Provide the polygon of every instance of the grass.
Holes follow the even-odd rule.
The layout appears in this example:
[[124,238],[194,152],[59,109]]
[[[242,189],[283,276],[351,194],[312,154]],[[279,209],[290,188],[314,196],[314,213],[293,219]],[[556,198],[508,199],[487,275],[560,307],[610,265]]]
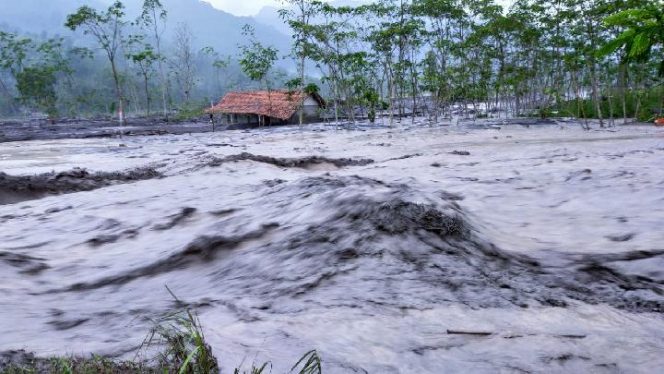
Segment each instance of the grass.
[[[191,309],[186,308],[165,316],[157,321],[139,349],[135,361],[118,361],[95,355],[87,358],[69,357],[37,358],[31,355],[4,367],[0,360],[0,374],[95,374],[99,373],[106,374],[136,373],[197,374],[220,373],[217,357],[213,355],[211,347],[206,341],[198,316]],[[291,369],[290,373],[305,374],[322,374],[322,361],[317,352],[313,350],[306,353]],[[259,366],[253,365],[249,371],[234,370],[234,374],[271,374],[272,366],[268,361]],[[150,359],[141,361],[138,357],[155,349],[159,352]],[[171,292],[176,301],[181,302]]]
[[35,359],[30,362],[10,365],[2,369],[2,374],[39,374],[43,373],[64,374],[93,374],[102,373],[106,374],[125,373],[162,373],[169,372],[167,368],[158,369],[154,367],[149,367],[142,363],[127,361],[115,361],[99,356],[94,356],[89,358],[62,357],[42,359]]

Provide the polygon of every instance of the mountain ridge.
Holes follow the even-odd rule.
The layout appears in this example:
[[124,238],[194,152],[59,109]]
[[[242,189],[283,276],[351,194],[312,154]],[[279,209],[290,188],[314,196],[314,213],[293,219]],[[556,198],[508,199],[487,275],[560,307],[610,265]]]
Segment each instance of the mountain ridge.
[[[161,0],[168,13],[166,31],[164,38],[167,45],[172,38],[175,27],[181,23],[186,23],[192,32],[196,49],[210,46],[223,55],[237,55],[237,45],[243,44],[246,38],[242,34],[242,26],[248,24],[254,27],[258,39],[265,44],[274,46],[285,54],[290,48],[290,36],[281,31],[278,27],[264,24],[251,17],[237,16],[216,8],[207,1],[193,0]],[[28,34],[47,36],[61,35],[74,37],[74,33],[64,27],[67,15],[72,13],[84,4],[99,9],[107,7],[113,0],[50,0],[46,3],[42,0],[22,0],[5,4],[0,15],[0,30],[10,31]],[[142,0],[127,0],[122,2],[126,7],[127,19],[134,20],[140,12]]]

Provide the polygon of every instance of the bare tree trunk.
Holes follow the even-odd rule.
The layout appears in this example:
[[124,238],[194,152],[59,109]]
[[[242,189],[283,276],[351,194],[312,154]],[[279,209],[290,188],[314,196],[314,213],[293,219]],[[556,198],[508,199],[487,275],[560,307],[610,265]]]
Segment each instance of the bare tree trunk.
[[118,120],[123,126],[126,122],[125,120],[124,105],[123,100],[124,102],[123,94],[116,66],[114,59],[111,59],[111,65],[113,77],[115,85],[116,97],[118,101]]
[[592,93],[594,104],[595,104],[597,117],[599,118],[600,127],[604,128],[604,121],[601,106],[601,96],[599,91],[595,68],[593,63],[593,65],[591,68],[591,75]]
[[336,79],[335,79],[333,83],[334,87],[334,93],[335,99],[334,103],[334,107],[335,123],[337,127],[339,125],[338,108],[339,94],[338,89],[338,85]]
[[167,92],[168,90],[166,81],[166,77],[163,65],[163,61],[161,49],[161,36],[159,30],[158,21],[159,17],[157,13],[157,10],[154,6],[152,9],[152,18],[154,29],[154,33],[156,48],[157,55],[159,56],[158,62],[158,66],[161,88],[162,103],[163,109],[163,114],[167,121],[169,117],[167,101]]
[[[300,61],[300,82],[302,94],[304,95],[304,90],[305,86],[304,82],[305,76],[305,57],[303,52]],[[304,100],[302,100],[302,102],[300,106],[299,115],[299,126],[302,126],[304,121]],[[304,18],[304,13],[303,15],[303,20]]]
[[626,84],[627,76],[626,67],[626,63],[622,62],[621,61],[619,69],[620,71],[619,77],[619,81],[621,102],[623,118],[623,124],[627,123],[626,90]]
[[144,87],[146,98],[146,116],[150,118],[150,108],[151,100],[149,92],[149,79],[147,75],[148,74],[144,74]]
[[660,103],[659,114],[658,112],[659,117],[664,118],[664,76],[661,80],[660,78]]
[[[304,92],[305,84],[305,64],[304,43],[302,43],[302,49],[300,59],[300,79],[301,91]],[[302,18],[301,19],[302,25],[307,25],[307,17],[304,0],[301,0],[300,5],[301,14]],[[304,99],[300,107],[299,120],[299,126],[303,126],[304,114]],[[304,34],[303,37],[304,40]]]

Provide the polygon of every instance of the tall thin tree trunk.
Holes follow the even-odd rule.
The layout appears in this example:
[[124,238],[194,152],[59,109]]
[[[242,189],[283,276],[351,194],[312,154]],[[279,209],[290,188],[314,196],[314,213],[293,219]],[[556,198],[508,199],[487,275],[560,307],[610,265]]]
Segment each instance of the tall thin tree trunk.
[[660,78],[660,106],[658,115],[660,118],[664,118],[664,78],[663,76],[661,80]]
[[[305,41],[301,40],[302,44],[301,48],[302,48],[300,59],[299,74],[300,72],[300,88],[303,94],[304,93],[305,83],[305,49],[304,42]],[[307,25],[307,17],[304,0],[301,0],[300,5],[301,14],[302,18],[301,19],[302,25]],[[304,99],[300,105],[299,118],[299,126],[303,126],[304,116]],[[304,34],[301,38],[304,39]]]
[[619,77],[620,94],[622,110],[623,118],[623,124],[626,124],[627,122],[626,87],[627,74],[626,69],[626,63],[621,61],[619,69],[620,70]]
[[156,47],[156,51],[159,57],[158,64],[159,73],[160,79],[163,110],[163,115],[168,122],[169,117],[167,99],[167,94],[168,88],[165,74],[163,64],[161,53],[161,37],[159,33],[158,21],[156,8],[153,8],[153,13],[152,15],[154,27],[154,31]]
[[123,94],[116,66],[114,59],[111,59],[111,65],[113,77],[115,85],[116,97],[118,101],[118,119],[120,123],[124,126],[125,122],[124,103]]
[[151,100],[149,92],[149,80],[147,75],[144,75],[144,87],[146,98],[146,116],[150,118],[150,108]]
[[[305,73],[304,71],[305,67],[305,57],[303,52],[300,61],[300,82],[302,94],[304,95],[305,81],[304,83]],[[303,99],[301,106],[300,104],[299,117],[299,126],[302,126],[304,121],[304,101]],[[304,18],[304,13],[303,15],[303,20]]]

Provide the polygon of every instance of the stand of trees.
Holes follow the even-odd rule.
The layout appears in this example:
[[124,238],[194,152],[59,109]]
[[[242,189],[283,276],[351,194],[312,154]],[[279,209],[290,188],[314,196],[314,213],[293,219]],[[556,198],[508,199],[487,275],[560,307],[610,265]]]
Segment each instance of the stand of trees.
[[[52,117],[114,113],[121,122],[124,114],[152,115],[158,101],[160,115],[168,118],[176,108],[204,107],[217,100],[224,90],[263,86],[302,89],[323,82],[323,93],[332,100],[335,115],[354,121],[360,116],[373,120],[382,112],[391,124],[402,117],[428,116],[432,121],[451,116],[546,116],[553,115],[600,118],[602,125],[612,125],[616,119],[649,119],[662,111],[664,91],[664,3],[660,0],[516,0],[507,10],[492,0],[378,0],[365,5],[336,7],[319,0],[286,0],[281,16],[293,32],[292,58],[297,68],[291,75],[272,67],[279,58],[277,51],[253,38],[233,56],[221,56],[211,48],[197,49],[187,25],[168,26],[168,15],[159,0],[144,0],[142,12],[133,20],[126,15],[121,0],[103,10],[82,7],[62,22],[83,37],[86,48],[76,47],[71,39],[33,38],[0,30],[0,115],[16,115],[30,110],[43,112]],[[163,40],[166,27],[176,27],[173,40]]]
[[[113,117],[125,123],[125,116],[158,116],[167,120],[194,115],[217,100],[225,91],[241,88],[257,87],[250,77],[244,74],[238,56],[221,56],[210,47],[201,48],[195,43],[196,37],[185,23],[168,24],[168,14],[160,0],[143,0],[142,10],[135,18],[129,16],[122,1],[116,1],[104,10],[83,6],[63,20],[63,31],[67,28],[73,31],[73,35],[49,39],[43,35],[24,35],[0,29],[0,118],[21,118],[45,115],[54,120],[69,117]],[[283,85],[286,73],[276,68],[272,70],[274,85]],[[163,37],[167,28],[172,31],[169,38]]]
[[599,118],[602,124],[612,123],[615,117],[649,119],[662,110],[664,3],[660,0],[518,0],[507,10],[491,0],[378,0],[372,4],[356,7],[334,7],[325,2],[310,0],[305,8],[312,16],[306,23],[293,16],[288,22],[294,31],[297,50],[315,63],[328,83],[330,93],[345,109],[345,114],[352,121],[357,113],[372,113],[377,97],[388,110],[390,118],[411,115],[427,115],[434,119],[452,114],[510,116],[530,115],[545,116],[554,114],[570,116]]

